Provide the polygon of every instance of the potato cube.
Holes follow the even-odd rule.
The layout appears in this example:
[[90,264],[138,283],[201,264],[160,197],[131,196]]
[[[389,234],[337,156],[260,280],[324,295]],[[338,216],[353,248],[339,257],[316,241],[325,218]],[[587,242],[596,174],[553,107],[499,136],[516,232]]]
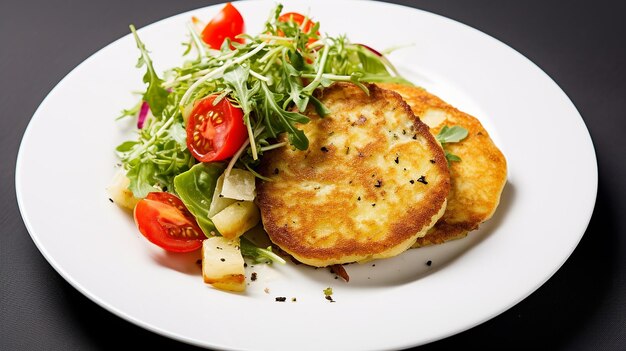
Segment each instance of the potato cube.
[[211,218],[216,228],[222,236],[228,239],[233,239],[237,238],[258,224],[260,220],[260,213],[258,207],[253,202],[247,201],[242,201],[233,203]]
[[244,291],[246,286],[245,281],[244,260],[239,247],[239,239],[233,240],[229,240],[223,237],[215,236],[203,241],[202,252],[202,267],[203,279],[205,283],[210,284],[217,289],[238,292]]
[[140,199],[136,198],[133,194],[128,188],[130,181],[123,170],[119,170],[114,176],[110,184],[107,189],[110,198],[113,202],[119,206],[129,210],[133,210],[135,206]]

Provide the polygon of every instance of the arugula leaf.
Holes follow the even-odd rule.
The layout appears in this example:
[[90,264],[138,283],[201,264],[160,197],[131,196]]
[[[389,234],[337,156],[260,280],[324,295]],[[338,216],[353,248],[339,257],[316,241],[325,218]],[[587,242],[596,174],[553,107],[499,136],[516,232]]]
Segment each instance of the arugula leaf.
[[160,191],[155,185],[160,184],[157,170],[154,164],[148,162],[146,163],[140,163],[129,169],[127,173],[127,176],[130,180],[129,188],[137,198],[143,198],[147,196],[149,192]]
[[248,239],[242,236],[240,239],[240,247],[242,255],[249,258],[253,260],[254,263],[268,263],[277,262],[282,264],[286,263],[284,259],[272,252],[271,246],[264,249],[258,247]]
[[131,151],[134,146],[139,142],[135,141],[126,141],[119,145],[116,149],[117,152],[121,154],[126,153]]
[[117,120],[121,119],[125,117],[131,117],[136,116],[138,115],[142,105],[142,101],[139,101],[136,105],[129,109],[123,109],[121,113],[116,119]]
[[152,114],[156,117],[161,117],[164,110],[167,104],[168,91],[161,86],[165,82],[157,76],[147,50],[139,38],[139,37],[134,26],[130,24],[130,28],[133,34],[137,47],[141,53],[136,66],[138,68],[145,66],[147,70],[143,78],[144,83],[149,84],[145,93],[144,92],[143,100],[147,102],[150,107]]
[[389,75],[385,65],[376,54],[373,53],[369,50],[361,46],[358,46],[357,53],[360,62],[362,66],[362,70],[371,74],[384,74]]
[[[295,125],[296,123],[305,124],[309,122],[309,118],[299,113],[287,111],[278,106],[275,100],[274,95],[269,89],[267,85],[262,82],[261,85],[263,91],[266,95],[266,108],[270,110],[265,113],[270,112],[277,116],[280,123],[281,128],[279,132],[283,131],[287,132],[289,142],[299,150],[307,150],[309,142],[308,139],[302,130],[298,129]],[[276,134],[276,127],[274,131]]]
[[[195,100],[213,94],[229,99],[243,110],[249,140],[230,164],[252,169],[260,163],[259,158],[268,147],[285,145],[270,140],[285,132],[289,144],[300,150],[308,149],[309,140],[298,125],[310,122],[302,113],[311,103],[321,118],[331,112],[314,96],[318,90],[339,81],[352,82],[367,91],[365,82],[406,82],[384,56],[379,56],[360,45],[351,43],[345,35],[334,37],[317,35],[321,23],[315,23],[307,33],[300,26],[291,22],[278,21],[283,5],[277,5],[270,15],[261,34],[254,36],[246,34],[246,44],[233,43],[235,50],[227,43],[218,50],[208,49],[190,27],[190,45],[197,51],[183,65],[170,69],[161,77],[156,73],[147,49],[139,37],[134,26],[130,26],[140,53],[138,65],[146,70],[143,80],[147,85],[143,98],[149,105],[155,118],[148,119],[135,141],[122,144],[117,151],[129,175],[136,196],[144,195],[148,189],[170,187],[176,175],[189,169],[196,162],[186,147],[186,130],[182,112]],[[133,115],[133,108],[123,112],[127,115]]]
[[332,112],[325,106],[324,106],[322,102],[313,96],[310,96],[310,101],[313,105],[318,115],[323,118],[324,117],[325,117]]
[[[302,98],[303,93],[302,82],[300,77],[301,73],[295,66],[291,64],[292,58],[289,59],[289,60],[283,57],[283,62],[282,66],[284,77],[282,79],[288,83],[288,88],[289,96],[290,100],[294,102],[296,106],[299,111],[304,111],[308,103],[308,97]],[[298,53],[290,56],[298,57],[302,65],[302,58]]]

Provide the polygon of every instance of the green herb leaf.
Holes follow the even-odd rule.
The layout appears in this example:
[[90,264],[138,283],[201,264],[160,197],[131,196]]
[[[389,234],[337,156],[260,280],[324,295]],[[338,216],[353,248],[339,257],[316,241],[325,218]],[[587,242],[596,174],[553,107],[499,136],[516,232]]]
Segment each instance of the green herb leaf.
[[119,153],[126,153],[132,150],[132,148],[139,142],[135,141],[128,141],[124,142],[117,147],[116,150]]
[[449,127],[446,125],[439,132],[436,137],[439,142],[443,144],[445,143],[458,142],[464,139],[468,136],[468,132],[465,128],[458,126]]
[[198,224],[206,236],[210,237],[212,232],[216,232],[215,226],[208,216],[209,211],[218,178],[223,172],[225,165],[221,163],[200,163],[195,165],[189,170],[174,177],[174,189],[189,211],[194,215]]
[[461,158],[457,155],[453,154],[446,150],[446,144],[459,142],[464,139],[468,136],[468,132],[465,128],[458,126],[454,126],[450,127],[446,125],[441,128],[441,129],[436,138],[441,144],[444,149],[446,158],[448,163],[453,162],[460,162]]
[[310,101],[313,105],[318,115],[323,118],[324,117],[325,117],[332,112],[327,108],[327,107],[322,104],[322,102],[313,96],[310,96]]
[[445,151],[445,156],[448,162],[448,163],[453,162],[460,162],[461,160],[462,159],[458,156],[454,154],[450,153],[447,151]]
[[271,113],[278,118],[279,124],[278,129],[270,124],[271,128],[274,133],[286,131],[290,144],[301,150],[307,150],[309,142],[308,139],[302,130],[298,129],[295,125],[296,123],[305,124],[309,122],[309,118],[299,113],[287,111],[283,109],[276,103],[275,94],[270,91],[268,86],[264,83],[261,84],[262,89],[266,95],[266,116],[269,116],[267,112]]
[[118,120],[123,118],[126,117],[134,117],[138,116],[140,109],[141,109],[142,101],[139,101],[136,105],[129,109],[124,109],[121,113],[116,119]]
[[161,190],[154,185],[160,185],[157,169],[153,163],[145,162],[147,163],[140,163],[129,169],[127,175],[130,181],[129,188],[137,198],[144,198],[151,192],[157,191]]
[[240,247],[242,255],[252,260],[256,263],[268,263],[277,262],[281,264],[286,264],[285,260],[276,254],[272,252],[271,246],[265,249],[257,247],[256,245],[246,238],[242,236],[240,239]]
[[137,65],[138,68],[145,66],[147,70],[143,78],[144,83],[149,84],[145,93],[144,92],[143,100],[147,102],[153,115],[156,117],[161,117],[164,110],[167,104],[168,91],[162,87],[163,81],[158,76],[155,71],[147,50],[139,38],[134,26],[130,24],[130,28],[133,34],[137,47],[140,51],[141,55],[138,60]]

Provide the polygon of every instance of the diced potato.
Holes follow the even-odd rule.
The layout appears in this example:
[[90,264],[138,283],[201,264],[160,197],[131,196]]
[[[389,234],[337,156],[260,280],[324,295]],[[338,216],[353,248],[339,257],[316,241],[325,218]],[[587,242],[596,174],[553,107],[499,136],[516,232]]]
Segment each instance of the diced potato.
[[107,189],[110,199],[119,206],[129,210],[133,210],[135,206],[140,199],[134,197],[133,193],[128,188],[130,181],[123,170],[119,170],[114,176],[111,183]]
[[223,209],[236,202],[237,200],[225,197],[221,194],[223,186],[224,178],[224,173],[217,180],[215,189],[209,209],[208,216],[210,218],[216,214],[222,211]]
[[223,237],[215,236],[203,241],[202,252],[202,272],[204,282],[218,289],[239,292],[244,291],[246,286],[245,281],[244,260],[239,247],[239,239],[233,240],[229,240]]
[[260,213],[258,207],[253,202],[247,201],[243,201],[239,202],[235,202],[211,218],[212,221],[221,235],[228,239],[233,239],[237,238],[256,225],[260,220]]
[[255,180],[255,176],[249,171],[238,169],[232,169],[229,175],[224,177],[221,194],[223,197],[238,200],[249,201],[253,201],[256,195]]

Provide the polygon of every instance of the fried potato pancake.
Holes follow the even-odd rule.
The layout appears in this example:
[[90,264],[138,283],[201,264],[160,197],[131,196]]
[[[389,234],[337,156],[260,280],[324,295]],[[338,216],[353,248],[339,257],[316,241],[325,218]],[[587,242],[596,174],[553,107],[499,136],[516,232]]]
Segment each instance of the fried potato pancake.
[[416,118],[409,107],[397,93],[369,85],[369,96],[353,84],[336,83],[324,90],[318,98],[332,113],[322,118],[311,108],[304,113],[312,119],[308,124],[299,125],[310,140],[309,150],[301,151],[286,147],[265,153],[259,168],[260,173],[272,181],[257,181],[257,202],[260,208],[264,227],[272,242],[301,262],[319,267],[352,262],[361,262],[394,256],[406,250],[432,227],[445,211],[450,185],[449,171],[442,148],[430,133],[427,126]]
[[437,135],[443,126],[460,126],[468,130],[468,137],[460,142],[446,144],[445,149],[461,158],[460,162],[450,162],[451,190],[448,198],[447,209],[443,216],[425,236],[417,239],[414,247],[443,243],[447,241],[464,237],[471,231],[477,229],[480,224],[492,217],[499,203],[501,194],[507,179],[507,166],[505,157],[493,142],[487,132],[476,118],[453,107],[434,95],[421,88],[406,85],[385,83],[378,86],[398,92],[409,105],[416,116],[429,126],[432,134]]

